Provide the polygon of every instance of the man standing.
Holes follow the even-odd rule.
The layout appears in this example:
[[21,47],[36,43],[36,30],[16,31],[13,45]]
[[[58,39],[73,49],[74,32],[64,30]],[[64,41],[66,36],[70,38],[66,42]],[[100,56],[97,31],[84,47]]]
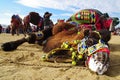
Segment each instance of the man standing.
[[51,15],[52,17],[52,13],[46,12],[45,13],[43,17],[44,19],[44,29],[45,29],[49,28],[53,26],[53,24],[52,20],[50,20]]

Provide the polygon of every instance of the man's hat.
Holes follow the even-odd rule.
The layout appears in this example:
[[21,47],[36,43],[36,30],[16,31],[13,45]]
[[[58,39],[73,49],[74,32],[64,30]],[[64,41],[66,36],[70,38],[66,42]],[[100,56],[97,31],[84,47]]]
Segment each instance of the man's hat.
[[46,11],[44,15],[49,15],[47,14],[52,15],[52,13],[47,12]]

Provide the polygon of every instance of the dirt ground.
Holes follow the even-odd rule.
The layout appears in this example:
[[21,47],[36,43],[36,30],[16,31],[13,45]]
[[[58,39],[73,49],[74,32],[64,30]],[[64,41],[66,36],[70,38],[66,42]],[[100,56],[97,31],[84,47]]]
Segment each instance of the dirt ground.
[[[42,47],[36,44],[31,44],[25,43],[18,47],[17,50],[6,52],[1,50],[1,47],[0,50],[0,80],[120,80],[120,36],[118,36],[112,35],[112,37],[109,43],[110,45],[111,52],[110,55],[110,67],[108,71],[103,75],[97,75],[94,73],[93,73],[85,67],[79,66],[71,66],[71,63],[59,63],[43,62],[41,59],[42,55],[46,53],[43,53],[42,51]],[[1,34],[0,35],[0,45],[5,42],[13,41],[19,39],[23,37],[23,35],[22,34],[18,36],[16,35],[12,36],[9,34],[3,33]]]

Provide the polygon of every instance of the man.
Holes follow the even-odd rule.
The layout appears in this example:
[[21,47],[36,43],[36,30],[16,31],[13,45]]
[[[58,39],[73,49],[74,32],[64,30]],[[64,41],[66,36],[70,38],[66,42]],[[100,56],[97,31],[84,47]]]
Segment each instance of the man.
[[53,26],[53,23],[51,19],[50,21],[50,17],[52,16],[52,13],[46,12],[45,13],[43,17],[44,19],[44,29],[46,29]]

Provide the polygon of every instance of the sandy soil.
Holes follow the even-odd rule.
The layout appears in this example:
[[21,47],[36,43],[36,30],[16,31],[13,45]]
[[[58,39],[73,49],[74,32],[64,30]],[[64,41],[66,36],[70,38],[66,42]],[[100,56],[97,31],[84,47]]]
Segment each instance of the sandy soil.
[[[18,47],[17,50],[13,51],[5,52],[0,49],[0,80],[120,80],[120,36],[113,36],[112,34],[112,37],[109,43],[110,45],[111,52],[110,57],[111,65],[108,71],[103,75],[96,75],[96,74],[89,71],[86,67],[78,66],[71,66],[71,64],[69,63],[57,63],[43,62],[41,59],[42,55],[44,54],[42,51],[42,47],[37,45],[38,44],[31,44],[25,43]],[[1,35],[0,33],[0,45],[5,42],[16,40],[22,38],[23,36],[22,34],[18,36],[17,35],[13,36],[12,36],[9,34],[2,33]]]

